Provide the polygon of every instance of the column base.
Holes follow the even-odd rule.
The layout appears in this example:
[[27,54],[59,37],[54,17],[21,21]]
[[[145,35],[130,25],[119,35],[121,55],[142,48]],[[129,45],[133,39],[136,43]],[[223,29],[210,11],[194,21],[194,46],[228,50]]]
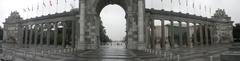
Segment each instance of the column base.
[[145,43],[141,42],[140,41],[137,45],[137,50],[142,50],[146,49],[146,47]]
[[137,42],[135,41],[128,41],[127,44],[127,49],[137,49]]

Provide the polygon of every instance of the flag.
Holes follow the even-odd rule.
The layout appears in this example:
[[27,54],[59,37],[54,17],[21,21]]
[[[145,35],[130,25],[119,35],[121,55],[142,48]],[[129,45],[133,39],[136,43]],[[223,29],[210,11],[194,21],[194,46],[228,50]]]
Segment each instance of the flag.
[[46,5],[43,1],[43,6],[46,7]]
[[171,0],[171,4],[174,2]]
[[179,0],[178,0],[179,4],[180,5],[181,5],[181,1]]
[[199,8],[201,11],[201,4],[199,4]]
[[188,6],[188,0],[186,0],[186,6]]
[[32,5],[32,7],[32,12],[34,9]]
[[209,8],[209,11],[211,15],[211,8]]
[[160,1],[163,2],[163,0]]
[[65,0],[65,3],[67,3],[67,0]]
[[29,11],[32,9],[28,8],[28,12]]
[[57,3],[58,6],[58,0],[57,0],[56,4]]
[[204,7],[205,9],[205,13],[207,10],[206,5]]
[[193,9],[195,5],[193,1],[193,3],[192,7],[193,5]]
[[52,7],[52,3],[51,0],[49,0],[50,7],[51,5]]
[[73,9],[74,8],[73,4],[70,4],[71,8]]
[[23,9],[23,12],[26,12],[26,9]]
[[37,10],[39,10],[39,3],[37,6]]

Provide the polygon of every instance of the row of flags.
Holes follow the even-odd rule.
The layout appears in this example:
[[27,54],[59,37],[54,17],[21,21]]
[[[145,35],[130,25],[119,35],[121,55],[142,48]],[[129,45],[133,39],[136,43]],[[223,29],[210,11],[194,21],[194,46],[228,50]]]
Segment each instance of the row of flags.
[[[52,0],[48,0],[48,2],[47,2],[43,0],[42,3],[43,4],[38,4],[37,7],[34,8],[33,4],[32,7],[25,8],[24,7],[23,12],[27,12],[32,11],[36,9],[36,10],[40,10],[39,9],[41,5],[44,7],[51,6],[52,8],[53,4]],[[74,8],[74,4],[68,4],[72,7],[70,8]],[[56,0],[56,5],[58,5],[59,4],[59,0]],[[65,0],[65,4],[66,3],[69,1]],[[73,0],[75,4],[76,1],[77,0]]]
[[[211,8],[207,8],[207,5],[202,5],[200,2],[198,9],[200,10],[204,10],[206,13],[208,9],[209,11],[210,15],[211,13],[212,8],[211,10]],[[184,4],[186,7],[190,7],[194,9],[197,9],[196,5],[197,7],[197,5],[195,1],[193,0],[192,2],[192,6],[189,6],[189,0],[185,0],[185,4]],[[177,2],[179,6],[182,6],[182,1],[181,0],[177,0],[178,1]],[[173,1],[177,1],[175,0],[170,0],[171,6],[173,3]],[[165,1],[170,1],[168,0],[161,0],[161,4],[162,3]]]

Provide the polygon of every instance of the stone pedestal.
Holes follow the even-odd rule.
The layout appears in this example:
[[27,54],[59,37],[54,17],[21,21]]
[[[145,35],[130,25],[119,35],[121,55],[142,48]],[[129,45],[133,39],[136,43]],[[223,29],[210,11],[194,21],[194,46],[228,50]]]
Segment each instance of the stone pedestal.
[[232,47],[229,48],[229,51],[226,52],[222,54],[220,58],[221,58],[221,61],[240,61],[240,43],[239,42],[237,43],[233,43]]

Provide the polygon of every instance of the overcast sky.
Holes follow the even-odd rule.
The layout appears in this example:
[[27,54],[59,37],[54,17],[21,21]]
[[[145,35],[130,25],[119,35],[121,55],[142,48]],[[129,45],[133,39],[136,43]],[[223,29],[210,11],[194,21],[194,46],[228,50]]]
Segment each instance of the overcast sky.
[[[214,13],[217,8],[221,8],[225,9],[226,13],[231,17],[232,17],[232,21],[234,21],[238,23],[240,22],[240,8],[238,4],[240,3],[240,0],[188,0],[188,7],[187,5],[186,7],[186,2],[187,0],[173,0],[172,4],[171,1],[172,0],[163,0],[163,2],[160,1],[162,0],[146,0],[146,8],[152,8],[160,10],[160,9],[171,10],[178,12],[180,11],[185,13],[187,12],[193,14],[205,16],[209,17],[214,14]],[[50,14],[57,12],[59,13],[64,11],[68,11],[72,8],[71,6],[72,4],[73,8],[78,8],[78,0],[76,0],[74,3],[74,0],[66,0],[68,2],[65,2],[65,0],[59,0],[57,5],[57,0],[51,0],[52,6],[50,6],[49,0],[0,0],[0,26],[3,26],[2,22],[4,22],[11,12],[16,10],[16,11],[20,12],[20,14],[24,19],[38,16]],[[125,27],[126,21],[124,17],[125,17],[125,12],[120,6],[116,5],[107,5],[102,11],[100,15],[103,22],[103,25],[106,27],[107,33],[111,39],[116,40],[121,40],[125,35],[125,31],[126,25]],[[45,2],[46,7],[44,7],[43,2]],[[193,9],[193,1],[195,6]],[[200,6],[198,5],[201,5],[201,11],[199,8]],[[24,13],[24,8],[27,11],[25,12]],[[205,9],[205,4],[206,6],[206,12]],[[39,6],[39,9],[36,8]],[[210,13],[210,9],[211,7],[211,11]],[[180,1],[181,3],[178,2]],[[30,10],[27,9],[29,8]],[[33,11],[32,9],[33,7]]]

